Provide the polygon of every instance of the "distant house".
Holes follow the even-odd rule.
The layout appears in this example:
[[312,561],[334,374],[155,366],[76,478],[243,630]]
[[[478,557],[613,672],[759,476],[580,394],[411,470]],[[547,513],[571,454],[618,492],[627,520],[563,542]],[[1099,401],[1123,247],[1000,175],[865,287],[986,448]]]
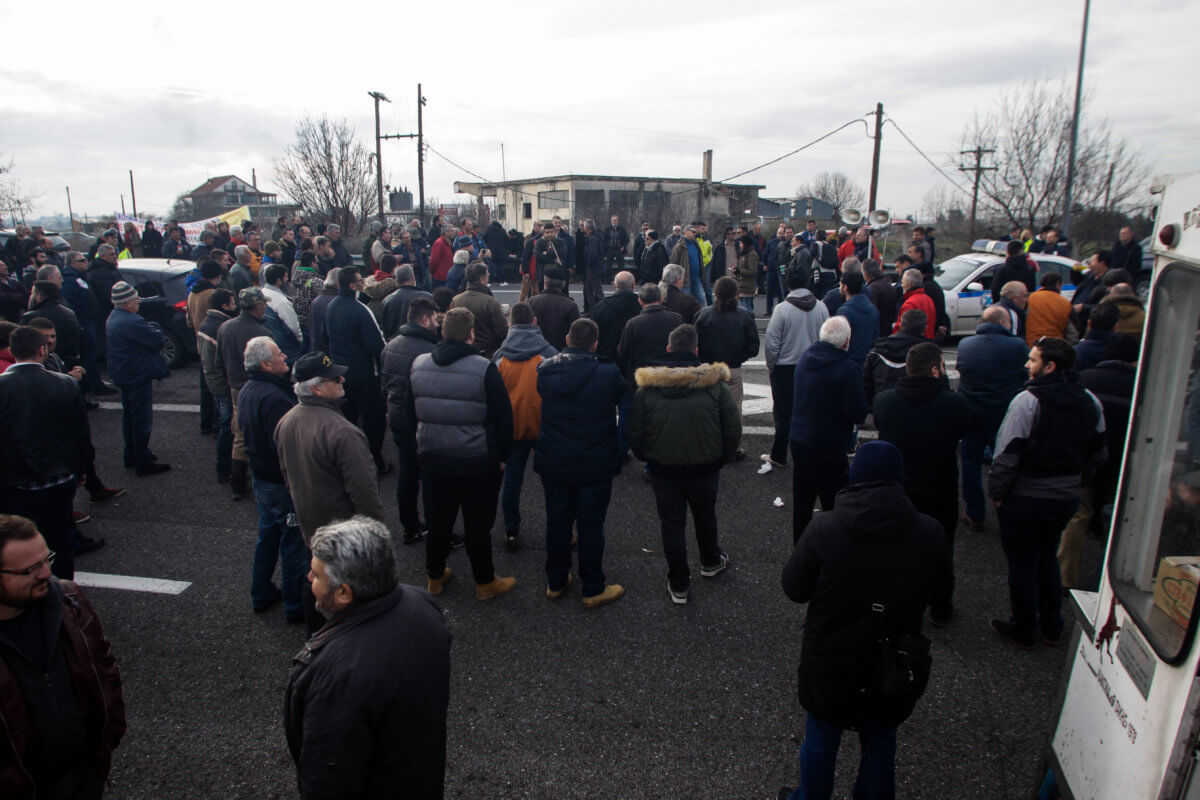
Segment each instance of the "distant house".
[[275,193],[262,191],[235,175],[224,175],[208,180],[188,193],[184,197],[191,207],[192,219],[204,219],[222,214],[242,206],[249,206],[252,220],[267,227],[280,215],[289,215],[300,207],[293,204],[279,204]]
[[712,182],[701,179],[582,175],[567,175],[489,183],[455,182],[454,191],[482,198],[495,198],[496,208],[495,218],[507,229],[530,233],[534,222],[557,215],[574,223],[591,217],[599,227],[607,226],[611,214],[620,216],[623,225],[632,233],[643,221],[661,230],[669,230],[669,225],[704,220],[753,217],[756,213],[760,186]]

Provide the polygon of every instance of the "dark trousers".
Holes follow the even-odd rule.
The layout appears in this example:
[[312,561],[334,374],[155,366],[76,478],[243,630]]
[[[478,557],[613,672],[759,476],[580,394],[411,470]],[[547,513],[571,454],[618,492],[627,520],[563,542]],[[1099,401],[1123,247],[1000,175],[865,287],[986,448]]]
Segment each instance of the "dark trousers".
[[299,616],[303,611],[302,587],[309,569],[309,561],[300,530],[296,523],[294,505],[285,484],[264,481],[256,477],[252,483],[258,511],[258,537],[254,551],[250,589],[252,605],[261,609],[271,601],[274,590],[272,579],[276,563],[281,562],[282,593],[285,614],[290,617]]
[[812,518],[814,503],[819,497],[823,511],[829,511],[833,508],[835,495],[841,489],[848,485],[848,459],[844,452],[831,452],[817,451],[792,441],[791,448],[793,460],[792,489],[793,511],[793,543],[797,542]]
[[94,392],[102,386],[101,371],[98,359],[98,344],[91,322],[81,324],[80,349],[79,363],[85,370],[83,382],[83,388],[90,393]]
[[49,549],[57,554],[51,572],[60,579],[72,580],[74,576],[74,561],[72,504],[78,485],[77,479],[73,477],[63,483],[46,489],[28,490],[10,487],[0,490],[0,512],[25,517],[34,523],[45,540]]
[[790,438],[790,424],[793,412],[794,400],[794,385],[795,365],[786,365],[776,364],[769,377],[773,403],[772,411],[774,420],[775,432],[770,454],[772,459],[779,463],[787,464]]
[[579,535],[578,542],[579,568],[582,596],[590,597],[604,592],[606,580],[602,564],[605,544],[604,523],[611,496],[612,478],[585,484],[575,484],[555,481],[542,476],[546,509],[546,535],[547,553],[546,568],[548,588],[555,591],[562,590],[568,579],[571,566],[571,547],[572,529],[577,526]]
[[423,513],[427,521],[430,517],[430,509],[427,484],[422,482],[415,439],[410,435],[394,432],[393,438],[398,452],[397,477],[397,499],[400,523],[407,535],[416,535],[422,526],[417,504],[419,494],[421,498]]
[[617,429],[618,452],[623,458],[628,455],[629,449],[626,432],[628,418],[631,408],[634,388],[631,384],[617,405],[618,420]]
[[1062,499],[1046,499],[1009,495],[998,510],[1002,544],[1008,564],[1008,579],[1013,622],[1021,638],[1032,638],[1035,624],[1040,623],[1042,635],[1048,639],[1058,639],[1063,631],[1061,579],[1057,557],[1060,535],[1078,507],[1078,498]]
[[993,445],[997,427],[984,424],[972,427],[963,438],[960,449],[962,465],[962,490],[964,502],[964,513],[973,521],[982,525],[986,519],[986,500],[982,480],[982,465],[985,448]]
[[347,419],[356,424],[360,423],[368,441],[369,447],[377,465],[383,465],[382,450],[386,421],[386,406],[378,377],[345,379],[345,402],[342,409]]
[[622,270],[624,257],[621,253],[607,253],[604,258],[604,271],[603,276],[606,281],[611,281],[616,272]]
[[955,583],[954,570],[954,542],[958,519],[958,500],[957,491],[953,489],[947,492],[933,493],[906,492],[918,512],[931,516],[941,524],[945,537],[945,558],[939,567],[935,576],[932,596],[930,602],[931,613],[936,617],[948,618],[952,612],[952,600]]
[[[807,719],[805,737],[799,756],[800,786],[789,796],[789,800],[828,800],[833,794],[837,755],[844,729],[839,726],[819,720],[810,713]],[[891,800],[895,797],[894,774],[897,725],[884,725],[869,719],[858,727],[861,750],[859,769],[853,790],[853,800]]]
[[204,375],[202,366],[199,371],[200,379],[200,428],[201,432],[211,431],[214,426],[216,417],[216,409],[213,395],[208,388]]
[[218,476],[229,476],[232,471],[232,458],[234,438],[234,432],[232,427],[234,404],[231,396],[227,395],[220,397],[214,397],[215,414],[215,425],[217,433],[215,452],[215,471]]
[[145,465],[151,463],[151,453],[149,446],[152,422],[153,386],[151,380],[131,387],[120,387],[120,394],[122,405],[122,430],[124,442],[124,464],[128,467]]
[[537,440],[513,440],[510,456],[503,474],[501,492],[501,507],[506,535],[515,535],[519,533],[521,525],[520,500],[526,468],[531,449],[535,446]]
[[584,311],[590,310],[595,305],[603,300],[604,296],[600,273],[588,270],[585,276],[583,292],[584,298]]
[[422,469],[422,480],[428,485],[430,530],[426,540],[426,570],[429,577],[439,577],[443,574],[450,549],[450,536],[461,508],[464,524],[464,544],[476,584],[487,584],[495,578],[490,533],[496,517],[497,503],[501,479],[501,471],[482,475],[439,474]]
[[719,472],[704,476],[684,478],[666,477],[649,472],[650,482],[655,494],[657,509],[660,520],[663,549],[668,565],[668,581],[675,591],[686,591],[690,585],[690,575],[685,534],[688,508],[691,510],[702,565],[713,566],[720,563],[722,552],[719,546],[715,508],[719,484]]
[[786,295],[781,284],[781,278],[778,269],[768,269],[765,276],[766,292],[767,313],[770,314],[775,304],[781,302]]

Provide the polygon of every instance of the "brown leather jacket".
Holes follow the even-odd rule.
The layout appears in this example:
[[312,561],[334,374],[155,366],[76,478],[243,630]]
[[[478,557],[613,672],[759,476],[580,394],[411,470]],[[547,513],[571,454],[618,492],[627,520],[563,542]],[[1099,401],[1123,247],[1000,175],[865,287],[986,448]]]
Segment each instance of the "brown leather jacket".
[[[126,728],[120,676],[110,644],[104,636],[99,619],[87,599],[74,583],[52,578],[47,601],[57,599],[61,606],[60,645],[65,656],[74,691],[87,727],[87,744],[81,758],[93,767],[101,778],[106,778],[111,768],[111,757]],[[0,784],[5,798],[36,798],[36,789],[29,765],[37,737],[31,721],[25,698],[15,675],[11,672],[0,651]]]

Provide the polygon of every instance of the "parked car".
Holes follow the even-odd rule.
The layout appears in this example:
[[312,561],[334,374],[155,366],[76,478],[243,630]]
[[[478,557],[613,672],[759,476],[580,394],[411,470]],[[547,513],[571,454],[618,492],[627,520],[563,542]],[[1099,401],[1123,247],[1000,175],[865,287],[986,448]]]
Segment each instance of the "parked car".
[[[949,336],[963,336],[973,334],[984,309],[992,303],[992,282],[996,271],[1005,261],[1004,254],[996,255],[990,246],[976,244],[983,252],[966,253],[944,261],[935,268],[935,279],[945,292],[946,312],[951,324]],[[1038,280],[1048,270],[1057,270],[1063,277],[1062,295],[1069,299],[1073,296],[1078,273],[1082,268],[1077,261],[1065,257],[1036,254],[1031,254],[1038,267]]]
[[126,259],[118,262],[118,270],[122,278],[136,289],[141,300],[139,313],[147,320],[158,324],[166,335],[168,342],[161,353],[170,368],[178,367],[197,355],[195,335],[186,323],[186,306],[189,289],[186,284],[186,276],[196,265],[190,261],[174,261],[166,259]]
[[[55,252],[65,252],[72,249],[70,244],[62,236],[55,232],[46,231],[45,235],[53,244]],[[0,249],[5,248],[10,240],[16,236],[16,231],[13,229],[2,229],[0,232]]]

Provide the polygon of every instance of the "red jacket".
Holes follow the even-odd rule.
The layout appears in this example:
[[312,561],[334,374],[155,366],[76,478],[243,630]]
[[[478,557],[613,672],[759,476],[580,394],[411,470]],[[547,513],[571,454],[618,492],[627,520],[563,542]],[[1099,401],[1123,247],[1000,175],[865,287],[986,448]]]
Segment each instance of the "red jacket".
[[444,282],[450,269],[453,265],[453,249],[450,243],[443,236],[439,236],[433,245],[429,263],[431,277],[436,280]]
[[[837,254],[839,269],[841,264],[845,259],[855,255],[855,242],[851,239],[839,246]],[[882,259],[879,251],[873,240],[870,241],[871,249],[871,258],[882,264]]]
[[936,310],[932,300],[920,286],[905,293],[903,301],[892,330],[893,334],[899,332],[901,319],[906,311],[913,309],[918,309],[924,312],[927,318],[925,333],[925,337],[931,340],[936,339]]
[[[126,727],[120,675],[109,642],[104,636],[99,620],[87,599],[73,582],[53,580],[46,600],[58,599],[61,615],[58,643],[64,655],[72,686],[86,725],[86,742],[79,756],[81,766],[93,767],[98,778],[106,779],[111,767],[112,752],[121,739]],[[3,657],[9,651],[0,647],[0,786],[4,787],[4,798],[33,798],[37,795],[31,772],[31,757],[37,738],[23,692]]]

